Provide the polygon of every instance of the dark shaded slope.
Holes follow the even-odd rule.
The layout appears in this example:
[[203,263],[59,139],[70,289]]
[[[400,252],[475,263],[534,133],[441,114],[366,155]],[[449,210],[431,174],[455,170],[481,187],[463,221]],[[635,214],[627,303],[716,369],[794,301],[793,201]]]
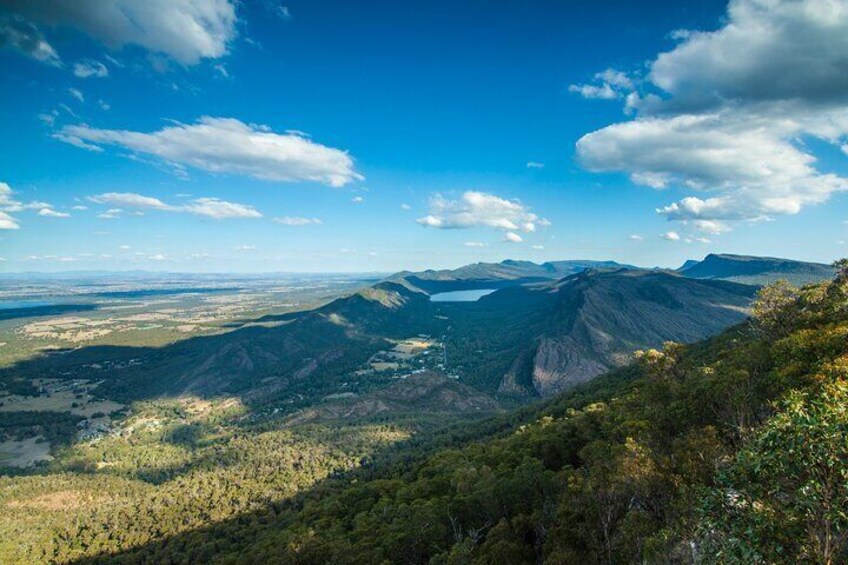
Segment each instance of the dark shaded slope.
[[454,323],[449,339],[449,355],[470,366],[485,367],[483,371],[471,369],[471,379],[483,388],[497,387],[503,393],[551,394],[592,378],[611,368],[626,363],[634,349],[660,346],[664,341],[693,342],[711,335],[745,319],[745,308],[755,293],[752,287],[719,281],[696,281],[664,272],[619,270],[614,272],[591,271],[572,276],[552,284],[505,289],[486,296],[463,313],[456,307],[444,310]]

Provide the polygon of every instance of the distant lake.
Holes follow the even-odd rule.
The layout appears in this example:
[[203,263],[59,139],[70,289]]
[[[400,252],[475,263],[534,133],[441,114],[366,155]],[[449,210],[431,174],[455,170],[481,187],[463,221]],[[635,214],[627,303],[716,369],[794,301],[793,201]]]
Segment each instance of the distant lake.
[[478,300],[482,297],[492,293],[498,289],[477,289],[473,290],[466,290],[446,292],[434,294],[430,296],[430,300],[434,302],[474,302]]

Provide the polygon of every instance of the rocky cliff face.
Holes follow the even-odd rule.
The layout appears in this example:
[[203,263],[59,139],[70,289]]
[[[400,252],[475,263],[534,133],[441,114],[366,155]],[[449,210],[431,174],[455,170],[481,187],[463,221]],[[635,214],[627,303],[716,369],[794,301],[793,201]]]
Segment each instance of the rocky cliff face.
[[527,366],[518,358],[500,380],[499,390],[502,394],[533,393],[543,396],[553,395],[627,363],[636,349],[661,346],[664,341],[692,342],[705,338],[746,319],[746,308],[755,294],[752,287],[717,281],[697,281],[662,272],[619,271],[586,273],[570,277],[550,286],[527,289],[528,293],[542,293],[549,298],[536,306],[544,315],[535,315],[536,324],[527,328],[526,339],[531,343],[532,359]]
[[533,364],[532,383],[535,390],[540,396],[549,396],[576,385],[589,380],[607,371],[610,367],[590,351],[585,351],[583,347],[570,337],[566,336],[560,340],[548,338],[542,339],[536,351]]

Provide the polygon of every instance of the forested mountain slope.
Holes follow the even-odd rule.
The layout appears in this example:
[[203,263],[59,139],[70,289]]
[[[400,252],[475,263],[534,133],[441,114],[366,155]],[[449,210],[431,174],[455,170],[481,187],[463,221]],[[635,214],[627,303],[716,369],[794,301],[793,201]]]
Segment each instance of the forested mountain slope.
[[690,561],[725,563],[845,563],[848,534],[848,405],[848,269],[844,264],[835,281],[798,290],[784,285],[765,288],[755,307],[753,319],[705,342],[686,347],[674,344],[641,353],[635,365],[576,389],[521,417],[526,421],[509,434],[458,443],[418,461],[396,463],[333,480],[302,497],[296,507],[237,520],[118,554],[101,554],[95,561],[129,563],[147,561],[246,563],[536,563],[685,563]]
[[746,256],[727,254],[708,254],[703,261],[688,262],[679,269],[680,273],[687,277],[703,279],[718,279],[757,285],[768,284],[783,279],[797,285],[815,283],[830,279],[834,274],[834,269],[829,265],[778,258]]

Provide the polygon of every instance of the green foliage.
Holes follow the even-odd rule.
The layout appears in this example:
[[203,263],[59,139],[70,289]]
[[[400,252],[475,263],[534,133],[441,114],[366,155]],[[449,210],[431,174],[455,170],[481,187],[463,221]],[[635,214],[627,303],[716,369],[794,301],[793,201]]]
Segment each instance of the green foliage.
[[793,391],[782,404],[781,409],[736,456],[734,462],[719,475],[719,488],[715,489],[706,507],[705,534],[714,547],[717,562],[832,563],[845,561],[848,535],[848,382],[838,380],[824,384],[818,392]]

